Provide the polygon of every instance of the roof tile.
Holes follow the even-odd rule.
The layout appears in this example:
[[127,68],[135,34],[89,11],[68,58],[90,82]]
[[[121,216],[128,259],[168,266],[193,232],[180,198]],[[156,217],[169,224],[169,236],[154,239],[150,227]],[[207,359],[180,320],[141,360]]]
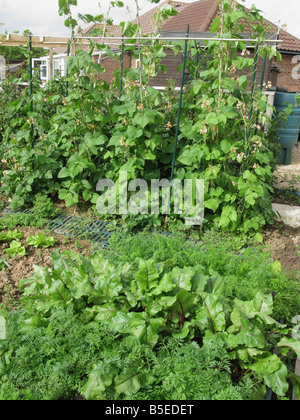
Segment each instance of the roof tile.
[[[185,31],[188,24],[191,32],[208,32],[212,22],[219,13],[219,0],[201,0],[191,3],[185,3],[177,1],[167,0],[161,5],[153,8],[151,10],[140,16],[139,20],[145,34],[153,34],[153,18],[158,9],[165,4],[169,4],[176,8],[179,13],[175,16],[170,16],[166,22],[162,24],[162,30],[167,31]],[[300,39],[299,39],[285,31],[281,30],[279,32],[279,40],[283,40],[279,45],[279,51],[286,51],[300,53]],[[108,28],[108,36],[121,36],[121,28],[117,25],[113,25]],[[278,32],[278,27],[264,18],[264,25],[271,26],[271,31]],[[95,25],[93,25],[85,31],[87,35]],[[136,19],[132,22],[136,23]]]
[[219,0],[201,0],[188,5],[179,15],[178,15],[168,20],[163,26],[163,31],[184,31],[189,24],[190,31],[203,31],[207,31],[210,23],[214,16],[218,8]]
[[[149,11],[139,17],[140,24],[142,27],[144,33],[152,35],[154,26],[153,25],[153,19],[159,8],[161,8],[163,5],[168,4],[172,6],[177,10],[178,14],[177,16],[181,15],[182,12],[188,7],[189,7],[189,3],[182,3],[184,2],[166,0],[165,2],[158,6],[153,8]],[[174,18],[174,16],[170,16],[167,21],[175,19]],[[134,19],[132,23],[136,23],[138,19]]]

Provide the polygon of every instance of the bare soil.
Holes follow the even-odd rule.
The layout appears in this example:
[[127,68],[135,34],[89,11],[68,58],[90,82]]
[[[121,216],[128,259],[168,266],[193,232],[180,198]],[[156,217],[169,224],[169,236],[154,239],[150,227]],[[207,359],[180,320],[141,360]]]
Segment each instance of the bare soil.
[[[19,280],[32,276],[33,272],[33,265],[36,265],[44,267],[52,267],[51,252],[59,250],[71,250],[78,253],[83,253],[87,256],[91,249],[91,243],[85,240],[75,239],[65,236],[50,233],[58,240],[53,247],[45,248],[35,248],[26,244],[26,237],[35,235],[40,232],[44,234],[44,230],[29,227],[23,228],[17,228],[24,233],[24,238],[19,241],[24,245],[28,254],[29,255],[10,258],[8,262],[9,266],[7,269],[0,271],[0,304],[7,304],[13,307],[18,302],[20,297],[19,284]],[[4,249],[10,246],[7,242],[0,243],[0,258],[6,254]]]
[[293,228],[283,224],[284,223],[276,222],[273,226],[267,228],[264,232],[264,243],[271,254],[273,259],[279,261],[283,270],[290,274],[300,274],[300,228]]
[[[294,190],[300,191],[300,143],[299,141],[292,151],[292,165],[278,165],[277,169],[274,175],[274,182],[275,186],[279,189],[283,189]],[[299,205],[299,201],[297,204]]]
[[[288,271],[292,271],[299,274],[300,272],[300,228],[293,228],[280,222],[276,222],[273,226],[266,229],[264,233],[264,242],[269,248],[274,260],[280,261],[282,268]],[[274,187],[275,187],[281,190],[296,191],[300,191],[300,142],[298,142],[292,152],[292,165],[278,165],[277,169],[274,175]],[[287,193],[274,197],[273,203],[286,204],[296,206],[300,206],[300,197]]]

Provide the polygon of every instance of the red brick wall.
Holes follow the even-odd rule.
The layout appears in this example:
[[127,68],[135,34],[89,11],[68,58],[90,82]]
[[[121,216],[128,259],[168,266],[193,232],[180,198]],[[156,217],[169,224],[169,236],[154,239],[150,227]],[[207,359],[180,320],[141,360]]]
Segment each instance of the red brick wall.
[[[232,76],[239,77],[242,75],[246,75],[248,79],[249,82],[248,89],[251,89],[252,85],[254,68],[254,63],[253,61],[253,65],[249,67],[244,70],[237,71],[235,75]],[[255,82],[257,86],[260,86],[262,77],[264,60],[262,57],[258,56],[257,66],[256,71],[256,77]],[[272,76],[271,75],[271,61],[267,58],[264,73],[264,77],[263,81],[266,83],[270,81],[271,81]],[[249,58],[255,59],[254,58],[254,51],[250,49],[250,53]],[[241,52],[236,55],[241,56]],[[248,55],[245,56],[248,57]]]
[[281,68],[282,72],[278,74],[277,86],[283,88],[288,89],[289,92],[300,92],[300,55],[295,58],[295,56],[291,54],[282,54],[282,61],[273,60]]
[[[282,61],[274,60],[274,62],[281,68],[282,72],[278,74],[277,82],[277,86],[286,89],[291,92],[300,91],[300,55],[296,57],[291,54],[282,54]],[[177,86],[179,86],[181,73],[176,71],[177,67],[182,61],[182,55],[174,56],[172,52],[167,52],[167,57],[162,60],[162,64],[167,65],[167,74],[159,72],[157,77],[151,81],[151,86],[167,86],[169,77],[175,80]],[[99,75],[99,79],[104,80],[111,84],[113,78],[113,74],[116,69],[120,69],[120,60],[115,60],[111,58],[105,57],[101,61],[101,65],[106,68],[106,72]],[[135,66],[135,62],[130,55],[126,54],[124,56],[124,69]],[[258,63],[256,83],[260,84],[262,65],[262,59],[260,58]],[[265,73],[265,82],[271,79],[271,74],[270,61],[268,60]],[[250,83],[252,78],[251,74],[254,69],[250,69],[243,73],[248,74]]]
[[150,81],[150,86],[155,86],[164,87],[168,86],[171,78],[175,83],[175,87],[180,87],[181,81],[181,77],[182,71],[177,71],[178,66],[183,63],[183,55],[179,54],[175,55],[173,51],[169,49],[165,49],[166,57],[161,60],[162,65],[166,66],[167,72],[163,73],[162,71],[158,71],[157,76]]
[[[101,59],[100,65],[106,68],[106,72],[104,73],[99,74],[99,75],[98,79],[103,80],[109,83],[111,83],[113,79],[115,69],[121,69],[121,65],[120,60],[116,59],[110,58],[106,56]],[[123,65],[124,69],[129,68],[131,65],[131,61],[132,61],[129,55],[125,53],[123,61]],[[96,60],[97,62],[97,58],[96,56]]]

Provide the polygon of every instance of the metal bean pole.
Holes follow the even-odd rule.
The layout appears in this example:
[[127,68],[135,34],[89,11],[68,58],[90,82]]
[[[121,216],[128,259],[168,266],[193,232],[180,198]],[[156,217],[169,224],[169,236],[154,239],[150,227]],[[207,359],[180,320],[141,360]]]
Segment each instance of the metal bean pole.
[[248,158],[249,152],[249,143],[251,131],[251,121],[253,114],[253,110],[254,94],[256,78],[257,71],[258,57],[258,44],[256,44],[254,56],[254,65],[252,82],[251,97],[251,104],[249,118],[249,125],[247,137],[247,146],[246,155]]
[[33,73],[32,64],[32,37],[30,33],[29,38],[29,50],[30,54],[29,58],[30,76],[30,103],[31,113],[33,110],[33,100],[32,95],[33,97],[33,78],[32,71]]
[[[123,77],[124,59],[124,36],[122,36],[121,54],[121,59],[120,76],[120,98],[121,98],[123,90]],[[120,102],[121,104],[121,101]]]
[[[67,77],[66,84],[66,98],[68,95],[69,87],[68,74],[69,76],[68,69],[68,65],[67,63],[66,72],[66,79]],[[67,50],[67,57],[69,57],[70,53],[70,44],[68,41]]]
[[[251,100],[251,104],[249,118],[249,126],[247,136],[247,141],[246,156],[248,159],[249,153],[249,143],[251,131],[251,121],[253,114],[254,93],[257,72],[258,56],[258,44],[256,44],[254,56],[254,60],[253,75],[252,79]],[[245,207],[245,196],[242,201],[242,213],[241,218],[243,222]]]
[[[29,62],[30,82],[30,109],[32,113],[33,111],[33,77],[32,58],[32,36],[30,32],[29,37]],[[33,124],[31,124],[31,130],[30,128],[31,134],[31,146],[33,149],[34,145],[33,125]],[[33,186],[33,191],[34,189],[34,184]]]
[[[29,37],[29,61],[30,81],[30,109],[32,113],[33,111],[33,77],[32,58],[32,36],[30,32]],[[34,148],[34,138],[33,127],[33,123],[31,123],[31,130],[30,128],[31,134],[31,147]],[[32,185],[32,192],[35,193],[35,181]],[[33,170],[35,166],[35,163],[33,163]]]
[[[266,65],[267,53],[266,53],[263,61],[262,72],[260,88],[261,93],[263,89],[263,87],[265,72]],[[256,124],[257,126],[259,113],[260,112],[258,108],[256,118]],[[258,130],[256,126],[255,130],[255,133],[256,135]]]
[[187,31],[186,35],[184,52],[183,63],[181,81],[181,86],[179,100],[177,119],[177,120],[174,149],[172,163],[172,165],[170,183],[170,187],[168,205],[167,214],[165,218],[165,228],[167,228],[168,220],[168,216],[170,213],[170,208],[172,189],[172,183],[174,176],[174,172],[176,156],[177,147],[179,131],[180,118],[181,114],[182,98],[183,94],[184,80],[186,64],[187,52],[188,43],[189,31],[189,24],[187,27]]

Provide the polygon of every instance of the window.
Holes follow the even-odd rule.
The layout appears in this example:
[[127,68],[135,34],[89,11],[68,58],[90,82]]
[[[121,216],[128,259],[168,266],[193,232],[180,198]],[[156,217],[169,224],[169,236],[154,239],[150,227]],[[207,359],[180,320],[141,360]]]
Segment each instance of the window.
[[53,62],[53,66],[54,76],[60,76],[64,75],[61,73],[63,72],[62,69],[61,61],[60,59],[56,59],[56,61],[54,58]]
[[39,68],[40,78],[42,80],[47,80],[48,76],[48,63],[47,59],[43,58],[37,58],[39,59],[34,59],[32,60],[33,66],[33,68]]
[[40,71],[41,79],[47,79],[47,62],[46,60],[42,60],[41,62]]

